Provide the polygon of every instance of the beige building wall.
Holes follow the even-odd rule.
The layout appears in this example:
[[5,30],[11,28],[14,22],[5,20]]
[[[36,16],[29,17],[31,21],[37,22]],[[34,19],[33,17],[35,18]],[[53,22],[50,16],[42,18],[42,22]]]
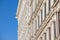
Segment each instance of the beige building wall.
[[19,0],[18,6],[17,10],[16,17],[18,21],[18,40],[60,40],[60,0]]

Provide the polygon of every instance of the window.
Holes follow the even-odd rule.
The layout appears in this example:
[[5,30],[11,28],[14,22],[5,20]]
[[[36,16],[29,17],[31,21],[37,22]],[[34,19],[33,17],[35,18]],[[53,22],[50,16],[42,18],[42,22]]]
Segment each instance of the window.
[[59,35],[60,33],[60,19],[59,21]]
[[59,21],[58,20],[59,28],[59,35],[60,33],[60,10],[58,13],[58,19]]
[[44,35],[45,38],[44,39],[46,40],[46,34],[45,32]]
[[31,5],[30,9],[30,13],[33,13],[33,5]]
[[40,36],[40,40],[43,40],[42,36],[41,38]]
[[36,7],[36,3],[35,0],[33,0],[33,12],[34,12]]
[[38,4],[38,0],[36,0],[36,6]]
[[43,20],[44,20],[46,16],[45,12],[46,10],[45,6],[47,5],[45,3],[43,6]]
[[38,18],[36,18],[35,22],[36,32],[38,29]]
[[37,20],[35,20],[35,30],[37,30]]
[[53,6],[54,2],[54,0],[51,0],[51,8]]
[[48,30],[49,28],[49,40],[51,40],[51,28],[49,26]]
[[41,22],[42,24],[43,14],[42,9],[41,11]]
[[45,10],[45,14],[44,14],[46,18],[46,2],[44,5],[44,10],[45,8],[44,12]]
[[48,4],[49,8],[49,12],[50,10],[50,6],[51,8],[50,3],[51,5],[50,0],[49,1],[49,6]]
[[46,13],[48,16],[50,9],[50,0],[46,0]]
[[41,25],[41,12],[39,10],[39,25]]
[[54,4],[56,1],[57,0],[54,0]]
[[40,22],[39,18],[39,14],[38,17],[38,29],[39,27],[39,23],[40,25],[39,20]]
[[53,21],[54,29],[54,38],[56,38],[56,30],[55,21]]

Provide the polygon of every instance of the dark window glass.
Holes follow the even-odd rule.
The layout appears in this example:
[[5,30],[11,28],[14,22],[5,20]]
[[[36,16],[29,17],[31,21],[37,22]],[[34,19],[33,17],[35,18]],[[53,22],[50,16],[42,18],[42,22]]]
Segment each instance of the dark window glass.
[[46,40],[46,33],[44,33],[45,37],[45,40]]
[[56,1],[57,0],[54,0],[54,4]]
[[46,2],[44,8],[45,6],[45,18],[46,16]]
[[37,20],[35,20],[35,30],[37,30]]
[[53,21],[54,27],[54,40],[56,37],[56,30],[55,21]]
[[59,35],[60,33],[60,19],[59,21]]
[[40,19],[39,21],[39,14],[38,17],[38,28],[40,23],[39,24]]
[[58,20],[59,28],[59,35],[60,33],[60,10],[58,13],[58,19],[59,21]]
[[51,28],[49,26],[49,40],[51,40]]
[[44,40],[42,39],[44,38],[40,37],[41,40]]
[[42,9],[41,11],[41,22],[42,24],[43,14]]
[[49,12],[50,10],[50,4],[51,6],[50,0],[49,1],[49,6],[48,4],[49,8]]

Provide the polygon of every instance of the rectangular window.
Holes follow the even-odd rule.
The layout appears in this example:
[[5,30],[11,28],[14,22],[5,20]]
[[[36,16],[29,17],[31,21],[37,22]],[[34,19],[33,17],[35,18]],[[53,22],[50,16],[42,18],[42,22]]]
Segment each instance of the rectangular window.
[[37,20],[35,20],[35,30],[37,30]]
[[50,7],[50,0],[46,0],[46,15],[49,15]]
[[51,6],[50,0],[49,1],[49,6],[48,4],[49,8],[49,12],[50,10],[50,6],[51,8],[50,4]]
[[54,4],[56,1],[58,0],[54,0]]
[[54,29],[54,40],[56,37],[56,30],[55,21],[53,21]]
[[40,21],[39,18],[39,14],[38,17],[38,29],[40,24],[39,21]]
[[36,7],[38,3],[38,0],[34,0],[36,1]]
[[43,14],[42,9],[41,11],[41,22],[42,24]]
[[46,40],[47,36],[46,38],[46,33],[44,33],[45,38],[44,39]]
[[49,40],[51,40],[51,28],[49,26],[48,30],[49,28]]
[[59,21],[59,35],[60,33],[60,19]]
[[59,28],[59,35],[60,33],[60,10],[58,13],[58,19],[59,21],[58,20]]
[[33,13],[35,10],[36,5],[35,7],[36,3],[35,0],[33,0]]
[[41,38],[40,36],[40,40],[43,40],[42,36]]
[[53,6],[54,2],[54,0],[50,0],[51,2],[51,8]]
[[41,12],[39,10],[39,25],[41,25]]
[[44,7],[45,11],[44,9],[45,12],[45,18],[46,16],[46,3],[45,2]]
[[35,22],[36,32],[38,29],[38,18],[36,18]]

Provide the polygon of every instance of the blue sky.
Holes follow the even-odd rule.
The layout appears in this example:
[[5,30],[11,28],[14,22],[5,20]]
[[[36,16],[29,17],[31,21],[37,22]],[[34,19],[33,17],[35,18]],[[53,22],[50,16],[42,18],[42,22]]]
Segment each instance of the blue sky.
[[18,2],[18,0],[0,0],[0,40],[17,40],[17,29],[18,25],[16,17],[15,19],[16,13]]

